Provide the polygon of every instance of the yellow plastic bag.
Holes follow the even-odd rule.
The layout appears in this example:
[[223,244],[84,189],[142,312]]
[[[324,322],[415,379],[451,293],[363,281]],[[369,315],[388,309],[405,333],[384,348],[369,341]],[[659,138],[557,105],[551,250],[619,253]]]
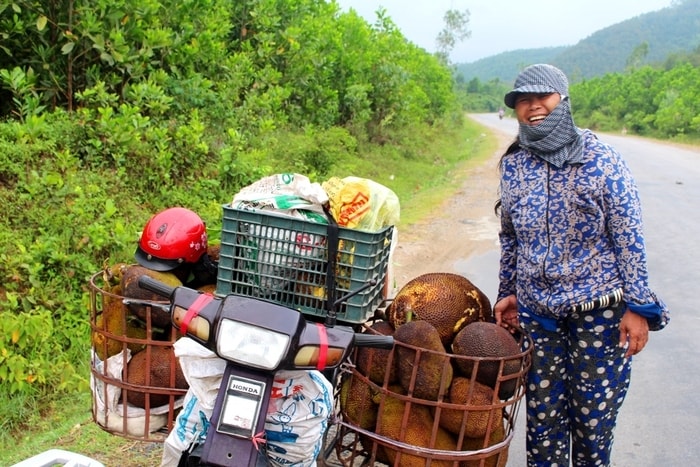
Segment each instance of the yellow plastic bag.
[[397,224],[400,218],[400,205],[398,197],[392,190],[372,180],[356,177],[346,177],[342,179],[336,177],[332,177],[321,185],[328,195],[332,214],[338,224],[345,227],[367,231],[376,231],[384,227]]

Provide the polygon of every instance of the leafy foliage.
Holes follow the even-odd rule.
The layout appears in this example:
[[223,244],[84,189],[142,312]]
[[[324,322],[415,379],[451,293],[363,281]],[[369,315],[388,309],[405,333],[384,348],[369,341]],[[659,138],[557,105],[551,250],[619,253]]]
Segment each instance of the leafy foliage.
[[509,83],[505,83],[497,79],[492,80],[486,83],[482,83],[478,78],[474,78],[466,83],[458,78],[457,88],[464,100],[463,106],[466,110],[474,112],[495,112],[504,107],[503,96],[510,90],[512,85]]
[[700,110],[700,102],[695,94],[700,84],[700,69],[688,62],[679,64],[668,70],[646,66],[623,75],[619,74],[612,74],[582,82],[571,87],[571,97],[577,122],[595,129],[618,131],[622,129],[641,135],[679,139],[700,137],[700,119],[696,118]]
[[671,53],[691,51],[699,45],[697,35],[697,23],[700,18],[700,0],[685,0],[672,6],[636,17],[598,31],[575,45],[565,50],[552,61],[563,69],[576,81],[615,72],[623,72],[631,63],[639,66],[660,63]]
[[416,142],[405,137],[412,131],[461,127],[451,70],[439,59],[408,42],[385,13],[371,26],[354,13],[341,14],[335,2],[309,0],[0,0],[0,201],[5,208],[0,213],[0,391],[24,408],[0,413],[6,428],[15,429],[42,405],[37,402],[57,392],[86,391],[88,378],[89,328],[86,299],[88,278],[105,264],[133,261],[133,250],[141,228],[152,213],[178,204],[197,211],[206,221],[211,239],[216,242],[222,205],[240,188],[266,175],[286,171],[303,173],[319,181],[333,175],[375,176],[376,164],[363,160],[367,152],[380,159],[384,154],[416,156]]

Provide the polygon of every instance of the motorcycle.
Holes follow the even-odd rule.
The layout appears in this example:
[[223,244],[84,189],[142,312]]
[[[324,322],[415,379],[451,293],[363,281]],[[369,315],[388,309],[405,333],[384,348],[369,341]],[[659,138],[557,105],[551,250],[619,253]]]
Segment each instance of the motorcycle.
[[[266,463],[264,452],[266,416],[270,407],[275,375],[281,370],[319,371],[334,385],[340,367],[348,358],[355,347],[370,347],[388,349],[393,348],[393,337],[359,333],[349,326],[337,325],[331,311],[323,323],[308,321],[302,313],[284,306],[253,298],[234,295],[220,297],[181,286],[174,288],[143,275],[139,280],[139,286],[168,299],[170,303],[160,307],[170,313],[172,322],[182,334],[208,349],[225,361],[225,368],[217,394],[204,442],[183,453],[179,465],[251,467]],[[333,302],[336,308],[349,298],[374,284],[367,285]]]

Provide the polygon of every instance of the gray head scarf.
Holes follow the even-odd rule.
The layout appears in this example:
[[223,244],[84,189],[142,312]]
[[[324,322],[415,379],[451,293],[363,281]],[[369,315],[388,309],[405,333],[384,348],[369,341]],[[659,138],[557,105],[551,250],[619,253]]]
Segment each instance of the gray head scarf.
[[553,66],[545,64],[536,64],[526,68],[520,73],[515,82],[514,89],[505,95],[504,101],[507,106],[513,108],[518,94],[525,93],[558,93],[562,96],[559,105],[542,121],[537,125],[519,124],[519,142],[521,146],[529,150],[538,156],[558,167],[562,167],[566,163],[581,163],[583,155],[583,143],[582,132],[574,124],[568,96],[568,80],[562,71]]

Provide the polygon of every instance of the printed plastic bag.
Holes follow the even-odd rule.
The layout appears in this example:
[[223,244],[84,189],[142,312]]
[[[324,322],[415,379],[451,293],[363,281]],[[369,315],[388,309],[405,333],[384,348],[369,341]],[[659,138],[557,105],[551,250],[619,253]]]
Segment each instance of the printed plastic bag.
[[291,465],[302,467],[312,467],[316,465],[316,459],[322,447],[323,438],[333,406],[333,387],[319,371],[281,371],[276,374],[265,426],[268,460],[271,466],[285,467]]
[[161,467],[173,467],[178,466],[183,452],[189,449],[193,443],[202,443],[206,437],[210,424],[212,409],[206,409],[190,388],[186,394],[184,400],[183,408],[179,413],[175,421],[174,427],[168,435],[164,443],[161,461]]
[[[342,179],[333,177],[322,184],[329,196],[330,210],[339,225],[349,228],[367,231],[376,231],[388,226],[394,226],[400,221],[400,203],[396,194],[388,188],[372,180],[355,177],[346,177]],[[392,233],[392,240],[387,268],[387,274],[383,291],[384,298],[392,298],[397,292],[393,270],[393,253],[398,240],[398,232],[395,226]],[[346,275],[341,269],[336,274],[338,283],[345,285],[343,281]]]
[[178,358],[183,374],[189,385],[189,391],[196,397],[203,408],[211,413],[226,365],[226,361],[218,357],[215,353],[188,337],[182,337],[173,344],[175,356]]
[[[290,282],[295,280],[297,272],[307,263],[306,258],[318,258],[324,255],[325,236],[293,231],[288,229],[276,228],[272,229],[257,225],[242,224],[239,232],[241,243],[249,247],[244,250],[246,257],[239,266],[241,270],[251,272],[244,275],[244,280],[253,286],[253,295],[268,298],[285,289]],[[315,223],[327,224],[327,219],[322,206],[328,203],[328,195],[318,183],[311,183],[307,176],[286,173],[266,177],[244,188],[234,196],[231,207],[243,210],[262,211]]]
[[376,231],[384,227],[398,224],[400,217],[400,205],[398,197],[392,190],[372,180],[356,177],[346,177],[342,179],[336,177],[332,177],[321,185],[328,194],[331,211],[338,224],[345,227],[367,231]]
[[274,212],[281,215],[322,223],[327,223],[323,208],[328,201],[328,196],[322,187],[317,183],[311,183],[308,177],[293,173],[283,173],[262,178],[250,185],[243,188],[234,196],[231,207],[238,209]]

